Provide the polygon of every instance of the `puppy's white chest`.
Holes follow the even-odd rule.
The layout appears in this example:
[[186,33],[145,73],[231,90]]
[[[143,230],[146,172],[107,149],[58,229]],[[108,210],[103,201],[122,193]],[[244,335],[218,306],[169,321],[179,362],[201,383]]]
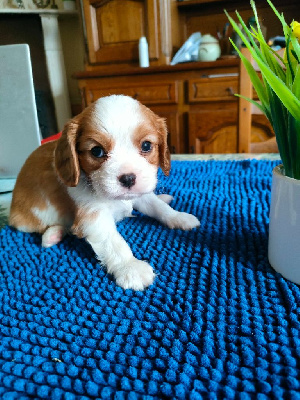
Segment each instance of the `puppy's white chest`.
[[130,200],[117,200],[119,201],[115,201],[112,205],[112,213],[116,222],[121,220],[132,215],[133,208],[132,205],[132,201]]

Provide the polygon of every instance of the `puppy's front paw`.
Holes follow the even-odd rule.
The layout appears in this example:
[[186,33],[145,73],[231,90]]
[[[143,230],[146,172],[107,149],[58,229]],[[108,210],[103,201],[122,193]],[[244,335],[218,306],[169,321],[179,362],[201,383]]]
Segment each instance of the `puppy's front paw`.
[[200,226],[200,222],[194,215],[183,212],[177,212],[176,214],[166,221],[166,224],[169,228],[174,229],[190,230],[194,228],[196,228]]
[[116,283],[124,289],[129,289],[138,290],[142,291],[153,283],[155,276],[154,272],[152,268],[148,263],[132,258],[130,262],[123,267],[116,274],[115,272]]

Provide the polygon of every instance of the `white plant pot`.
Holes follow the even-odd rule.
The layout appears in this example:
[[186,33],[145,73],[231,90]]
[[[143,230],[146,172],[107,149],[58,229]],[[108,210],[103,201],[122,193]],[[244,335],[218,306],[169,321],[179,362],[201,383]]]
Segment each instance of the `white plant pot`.
[[300,180],[293,179],[285,176],[283,165],[273,168],[271,196],[270,218],[269,227],[269,237],[268,256],[271,266],[285,278],[295,283],[300,284]]
[[64,10],[76,10],[76,2],[73,0],[63,0],[63,6]]

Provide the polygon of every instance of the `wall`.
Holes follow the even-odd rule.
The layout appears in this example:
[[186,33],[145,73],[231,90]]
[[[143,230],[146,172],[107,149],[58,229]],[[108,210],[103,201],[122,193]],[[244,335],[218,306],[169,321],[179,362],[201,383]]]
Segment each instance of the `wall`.
[[65,20],[63,24],[60,24],[60,28],[61,38],[63,49],[66,72],[67,76],[67,80],[73,116],[81,111],[81,99],[77,81],[76,79],[72,78],[72,75],[77,72],[84,70],[84,61],[85,55],[84,48],[84,44],[79,15],[75,18],[69,18]]

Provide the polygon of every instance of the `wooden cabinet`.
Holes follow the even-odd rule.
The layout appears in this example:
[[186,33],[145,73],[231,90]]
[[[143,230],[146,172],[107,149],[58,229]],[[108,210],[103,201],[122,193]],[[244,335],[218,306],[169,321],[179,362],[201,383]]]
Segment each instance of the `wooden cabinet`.
[[145,36],[148,42],[150,61],[152,65],[160,65],[168,63],[171,55],[173,45],[176,44],[176,35],[171,36],[172,22],[172,16],[175,23],[176,20],[177,8],[171,6],[170,0],[82,0],[82,11],[88,51],[88,59],[87,68],[92,69],[95,67],[104,67],[108,65],[116,64],[121,68],[126,68],[138,65],[138,44],[140,37]]
[[[222,4],[226,0],[193,0],[181,2],[174,0],[81,0],[83,23],[87,44],[87,57],[85,71],[76,74],[82,95],[83,107],[103,96],[114,94],[125,94],[137,99],[166,119],[169,132],[169,144],[171,153],[238,153],[237,120],[238,100],[233,94],[238,93],[239,58],[226,58],[211,62],[199,62],[179,64],[174,66],[167,65],[175,52],[190,34],[201,29],[203,33],[216,34],[216,29],[223,26],[227,19],[224,13]],[[138,41],[141,36],[146,36],[149,44],[150,68],[138,68]],[[253,141],[260,141],[271,134],[265,118],[259,120],[254,120]],[[294,14],[297,0],[286,0],[289,4],[289,14]],[[245,3],[241,9],[244,17],[251,13],[249,3]],[[236,4],[226,2],[227,11],[234,11]],[[265,5],[261,10],[265,12]]]
[[228,76],[226,77],[216,77],[196,79],[190,79],[189,84],[188,97],[190,106],[188,119],[189,145],[189,153],[233,153],[237,152],[237,100],[234,95],[238,90],[238,76]]

